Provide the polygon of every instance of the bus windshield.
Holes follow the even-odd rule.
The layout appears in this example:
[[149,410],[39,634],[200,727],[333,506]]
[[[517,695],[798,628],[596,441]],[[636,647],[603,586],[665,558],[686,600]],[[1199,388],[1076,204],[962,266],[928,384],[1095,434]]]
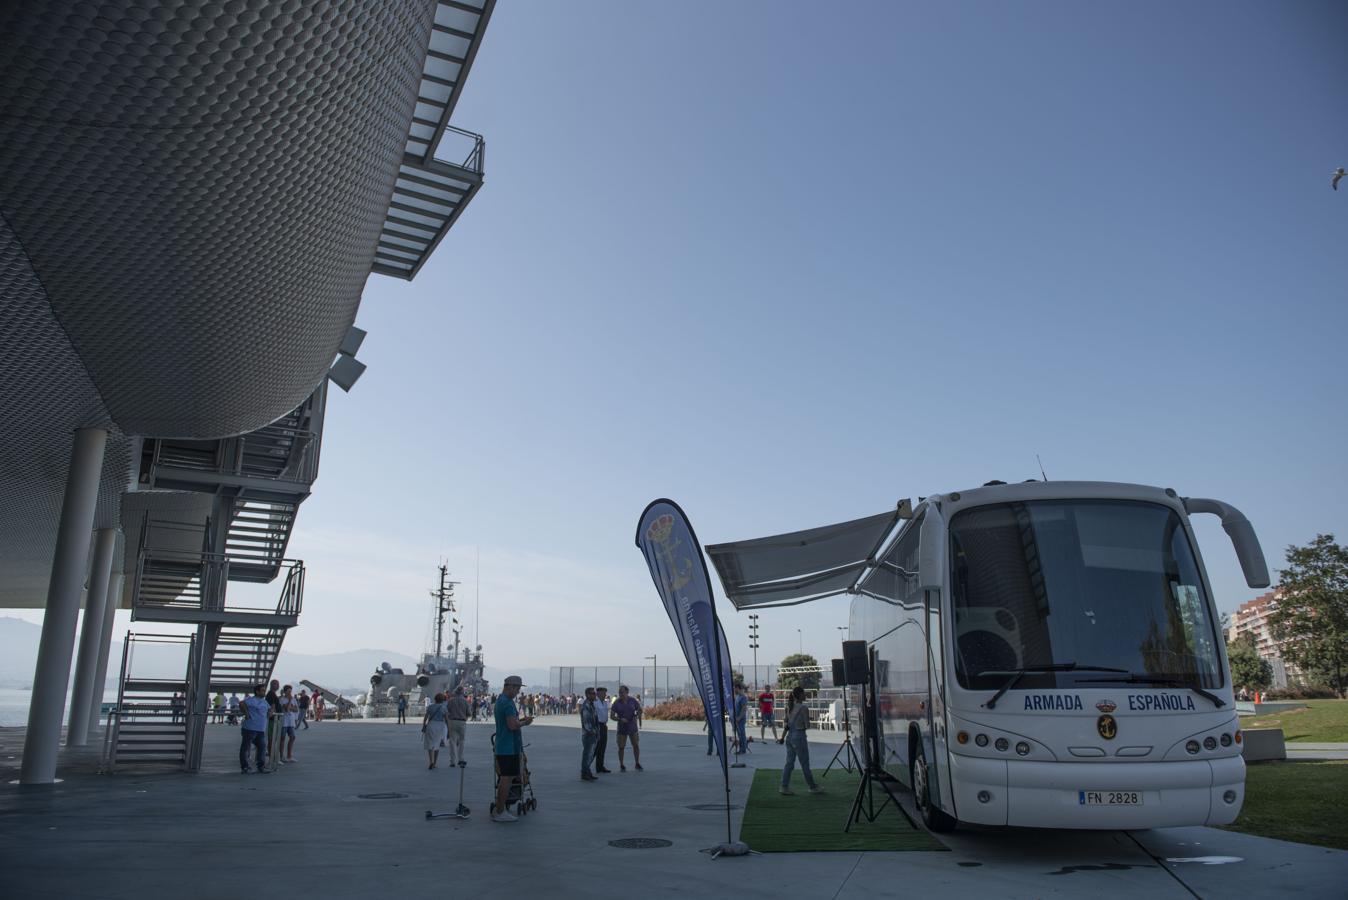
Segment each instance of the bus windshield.
[[1103,668],[1125,671],[1139,682],[1211,688],[1223,685],[1216,633],[1193,551],[1178,515],[1163,505],[1133,501],[1075,500],[996,504],[964,510],[951,518],[950,529],[956,672],[959,684],[966,689],[999,689],[1012,671],[1076,663],[1080,670],[1025,672],[1017,688],[1072,687],[1100,677]]

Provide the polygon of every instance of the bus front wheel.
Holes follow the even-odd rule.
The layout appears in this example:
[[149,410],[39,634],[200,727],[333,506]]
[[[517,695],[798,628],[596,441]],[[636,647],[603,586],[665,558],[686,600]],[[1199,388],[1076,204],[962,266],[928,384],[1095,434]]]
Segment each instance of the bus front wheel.
[[939,833],[953,831],[957,824],[956,819],[932,804],[928,766],[920,737],[910,760],[910,780],[917,808],[926,826],[930,831]]

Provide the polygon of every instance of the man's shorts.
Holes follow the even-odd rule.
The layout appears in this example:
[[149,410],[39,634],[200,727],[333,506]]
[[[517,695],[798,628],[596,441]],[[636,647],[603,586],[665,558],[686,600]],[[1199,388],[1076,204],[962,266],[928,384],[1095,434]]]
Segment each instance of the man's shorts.
[[284,726],[282,730],[283,736],[295,737],[295,726]]
[[495,755],[497,769],[500,776],[507,776],[518,777],[520,774],[520,757],[516,754],[508,755]]
[[617,737],[618,743],[618,747],[620,750],[625,747],[629,740],[634,748],[639,746],[639,731],[628,735],[620,732]]
[[766,725],[775,724],[774,714],[770,712],[765,713],[761,713],[761,724]]

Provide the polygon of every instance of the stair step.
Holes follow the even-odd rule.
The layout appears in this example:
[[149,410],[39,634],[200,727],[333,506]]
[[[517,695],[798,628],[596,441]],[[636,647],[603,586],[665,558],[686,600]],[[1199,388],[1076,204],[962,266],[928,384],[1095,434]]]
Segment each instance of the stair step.
[[127,742],[137,747],[144,747],[148,745],[160,745],[169,746],[183,743],[186,739],[186,735],[183,729],[174,734],[164,735],[145,734],[141,733],[133,734],[124,732],[118,735],[119,746]]

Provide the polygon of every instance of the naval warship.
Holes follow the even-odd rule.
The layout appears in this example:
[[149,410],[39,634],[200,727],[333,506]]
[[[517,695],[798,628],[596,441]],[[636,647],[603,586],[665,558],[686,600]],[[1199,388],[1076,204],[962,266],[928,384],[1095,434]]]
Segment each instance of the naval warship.
[[[441,565],[439,569],[439,585],[430,593],[436,604],[436,615],[433,651],[422,655],[414,673],[408,673],[384,661],[370,677],[370,690],[358,702],[359,713],[367,718],[394,717],[399,697],[407,697],[409,711],[414,715],[420,715],[428,698],[462,687],[467,695],[487,693],[488,686],[483,673],[482,647],[469,648],[460,644],[460,630],[456,612],[454,588],[458,583],[450,580],[447,566]],[[445,627],[447,616],[449,620],[448,641]]]

